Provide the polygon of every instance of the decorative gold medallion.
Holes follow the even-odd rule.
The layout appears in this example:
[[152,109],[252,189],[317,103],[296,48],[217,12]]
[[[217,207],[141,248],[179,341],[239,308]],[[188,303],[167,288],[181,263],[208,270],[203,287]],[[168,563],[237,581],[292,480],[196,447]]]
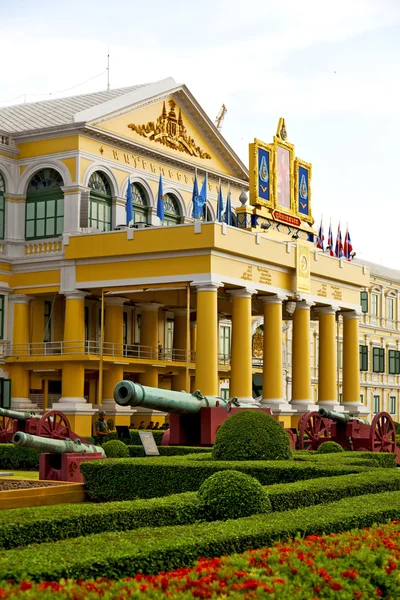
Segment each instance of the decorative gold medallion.
[[144,125],[129,124],[128,127],[134,131],[139,135],[178,151],[187,153],[192,156],[196,156],[203,159],[212,159],[211,155],[203,150],[188,133],[183,122],[182,113],[180,107],[178,118],[175,111],[176,104],[174,100],[169,100],[170,109],[167,114],[166,106],[164,100],[162,114],[158,117],[156,122],[149,122]]

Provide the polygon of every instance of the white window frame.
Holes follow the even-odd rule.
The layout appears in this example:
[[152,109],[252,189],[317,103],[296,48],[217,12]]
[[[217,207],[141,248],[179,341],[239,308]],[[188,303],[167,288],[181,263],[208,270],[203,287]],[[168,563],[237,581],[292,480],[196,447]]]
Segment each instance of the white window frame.
[[[389,414],[394,415],[398,414],[397,413],[397,397],[394,395],[390,395],[389,398]],[[392,410],[392,409],[394,405],[394,410]]]
[[[380,412],[380,395],[378,394],[373,394],[373,414],[378,414],[376,413]],[[378,407],[378,410],[375,409]]]
[[395,298],[392,296],[388,295],[386,299],[386,319],[392,321],[394,320],[395,310]]
[[379,316],[379,294],[378,294],[374,292],[372,293],[371,294],[371,314],[374,318]]

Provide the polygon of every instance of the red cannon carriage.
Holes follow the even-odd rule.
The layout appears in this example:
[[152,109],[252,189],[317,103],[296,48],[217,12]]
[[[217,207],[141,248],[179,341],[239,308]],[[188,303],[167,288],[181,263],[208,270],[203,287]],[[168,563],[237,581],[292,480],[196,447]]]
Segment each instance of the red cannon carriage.
[[66,416],[62,412],[55,410],[46,411],[43,416],[28,412],[22,412],[0,408],[0,443],[10,443],[15,433],[20,432],[47,438],[62,440],[69,438],[71,440],[80,439],[82,443],[87,443],[87,440],[73,432]]
[[299,449],[317,450],[322,443],[328,441],[333,441],[341,445],[344,449],[348,450],[378,452],[391,452],[397,454],[397,464],[400,464],[400,450],[396,444],[396,432],[393,420],[389,414],[385,412],[376,413],[371,424],[366,421],[349,414],[333,412],[321,407],[319,410],[305,413],[299,420]]

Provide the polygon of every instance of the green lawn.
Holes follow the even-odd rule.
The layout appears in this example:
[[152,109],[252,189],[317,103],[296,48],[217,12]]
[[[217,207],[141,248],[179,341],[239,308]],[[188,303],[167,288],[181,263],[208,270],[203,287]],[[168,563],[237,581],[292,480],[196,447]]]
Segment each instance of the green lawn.
[[[2,473],[10,473],[10,476],[6,476],[9,478],[14,479],[39,479],[39,472],[37,471],[30,471],[4,470],[0,469]],[[11,473],[13,474],[11,477]]]

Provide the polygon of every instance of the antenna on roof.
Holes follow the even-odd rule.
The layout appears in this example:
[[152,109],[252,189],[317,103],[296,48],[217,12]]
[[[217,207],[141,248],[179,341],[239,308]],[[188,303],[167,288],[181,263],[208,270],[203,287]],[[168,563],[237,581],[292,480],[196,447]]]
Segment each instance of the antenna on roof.
[[108,46],[107,63],[107,91],[111,90],[110,89],[110,53],[109,48]]

